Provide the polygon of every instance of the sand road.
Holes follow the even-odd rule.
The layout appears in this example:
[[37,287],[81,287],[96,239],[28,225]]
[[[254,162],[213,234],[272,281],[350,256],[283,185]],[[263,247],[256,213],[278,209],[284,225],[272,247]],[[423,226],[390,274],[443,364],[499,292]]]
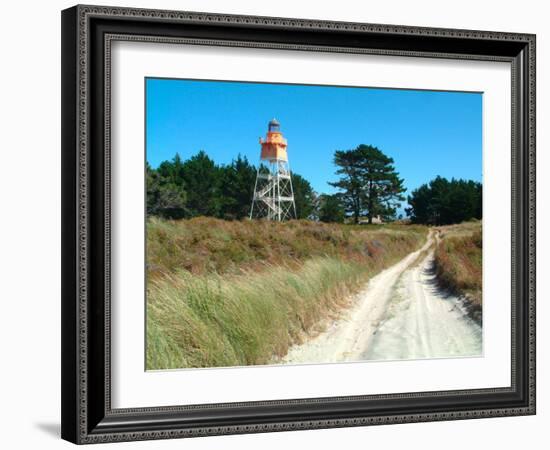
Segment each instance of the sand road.
[[436,285],[432,268],[434,253],[435,232],[431,231],[426,242],[422,248],[408,255],[398,263],[373,277],[355,297],[351,308],[347,309],[339,319],[329,324],[323,332],[302,344],[291,347],[287,355],[277,362],[289,364],[391,359],[409,359],[480,355],[482,351],[482,335],[480,325],[468,317],[460,299],[442,292]]

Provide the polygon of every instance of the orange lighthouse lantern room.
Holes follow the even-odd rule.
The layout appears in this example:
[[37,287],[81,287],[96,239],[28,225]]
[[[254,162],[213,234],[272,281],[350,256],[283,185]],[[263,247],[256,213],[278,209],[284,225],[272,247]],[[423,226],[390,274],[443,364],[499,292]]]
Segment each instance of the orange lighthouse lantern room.
[[280,161],[288,161],[287,152],[287,142],[280,130],[280,124],[276,119],[272,119],[268,125],[268,131],[265,140],[260,137],[261,151],[261,159],[271,161],[269,162]]

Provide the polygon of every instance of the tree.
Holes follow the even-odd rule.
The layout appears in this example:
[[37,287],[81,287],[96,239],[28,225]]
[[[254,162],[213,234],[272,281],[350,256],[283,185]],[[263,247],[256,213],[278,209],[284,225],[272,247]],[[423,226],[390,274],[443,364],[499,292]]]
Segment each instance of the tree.
[[217,216],[220,207],[219,186],[220,186],[219,179],[220,172],[214,161],[209,158],[205,152],[201,150],[181,165],[181,177],[186,188],[187,196],[187,208],[192,216]]
[[412,223],[425,223],[423,224],[435,223],[435,217],[434,206],[432,202],[432,193],[430,188],[426,183],[412,192],[412,195],[408,196],[408,202],[410,206],[409,208],[405,208],[406,215],[410,217]]
[[187,214],[186,207],[186,193],[182,186],[177,185],[167,177],[161,175],[147,164],[146,166],[147,188],[147,214],[159,216],[171,219],[178,219],[183,218]]
[[177,186],[184,187],[185,184],[183,175],[184,171],[184,165],[179,153],[176,153],[174,157],[171,161],[164,161],[158,166],[157,172],[164,180]]
[[345,210],[339,195],[332,195],[324,194],[319,197],[319,220],[323,222],[335,222],[340,223],[344,222],[345,216]]
[[346,212],[352,216],[355,223],[358,223],[361,216],[368,216],[368,222],[372,223],[373,217],[379,215],[386,219],[393,218],[400,201],[406,198],[402,195],[406,190],[393,165],[393,160],[377,148],[369,145],[361,145],[355,149],[343,151],[337,150],[334,157],[334,162],[338,167],[336,174],[341,176],[340,180],[329,184],[341,190],[341,197]]
[[414,190],[408,198],[409,207],[405,210],[413,223],[419,223],[439,225],[458,223],[465,220],[482,218],[482,184],[471,180],[454,179],[448,180],[438,175],[436,178]]
[[308,181],[298,174],[292,172],[291,176],[297,219],[310,219],[315,212],[316,194]]
[[354,222],[358,223],[360,217],[364,210],[365,196],[359,155],[356,150],[350,150],[344,151],[336,150],[334,157],[334,163],[339,167],[335,173],[342,176],[339,181],[329,184],[343,191],[340,197],[343,203],[345,211],[353,216]]
[[[255,166],[249,163],[246,157],[239,155],[230,164],[219,166],[203,151],[184,161],[177,153],[171,161],[163,161],[156,170],[147,165],[147,214],[176,219],[200,216],[211,216],[231,220],[247,217],[250,212],[257,172]],[[317,215],[317,196],[309,182],[298,174],[292,173],[292,180],[297,219],[315,219]],[[265,165],[260,165],[260,173],[267,174],[268,170]]]
[[227,219],[240,219],[249,215],[253,194],[256,175],[256,168],[248,162],[248,158],[239,156],[229,165],[220,168],[220,202],[219,217]]

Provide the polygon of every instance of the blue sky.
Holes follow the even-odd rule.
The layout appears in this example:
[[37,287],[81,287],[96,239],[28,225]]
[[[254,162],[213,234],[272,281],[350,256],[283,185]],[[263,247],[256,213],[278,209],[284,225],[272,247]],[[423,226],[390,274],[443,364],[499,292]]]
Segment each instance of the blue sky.
[[288,151],[291,170],[305,177],[318,193],[331,193],[335,190],[326,182],[336,180],[333,158],[334,151],[351,149],[363,144],[376,146],[393,159],[408,192],[438,175],[482,181],[482,93],[473,93],[343,87],[163,79],[147,78],[146,83],[146,143],[147,159],[153,168],[178,153],[184,160],[203,149],[218,165],[228,163],[240,153],[257,165],[260,152],[258,138],[265,135],[268,121],[274,117],[281,122],[281,130],[288,141]]

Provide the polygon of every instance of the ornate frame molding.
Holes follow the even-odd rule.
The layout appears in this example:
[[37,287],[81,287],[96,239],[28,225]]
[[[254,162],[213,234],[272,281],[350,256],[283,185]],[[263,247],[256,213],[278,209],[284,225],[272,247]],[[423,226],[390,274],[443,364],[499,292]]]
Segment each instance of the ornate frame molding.
[[[72,380],[63,387],[62,433],[64,438],[79,443],[89,443],[338,427],[535,414],[535,44],[535,35],[523,34],[295,19],[91,6],[77,6],[63,12],[63,178],[63,367],[63,380]],[[513,254],[513,299],[516,292],[527,294],[513,304],[512,383],[511,388],[299,400],[116,410],[111,409],[110,396],[110,50],[113,40],[251,47],[257,48],[394,55],[400,56],[507,61],[512,63],[513,153],[513,209],[512,214],[513,246],[520,254]],[[464,397],[473,401],[478,397],[516,393],[523,388],[521,398],[502,407],[492,406],[385,414],[371,413],[354,417],[284,420],[267,422],[208,425],[167,426],[171,414],[183,414],[191,409],[207,410],[239,406],[287,407],[361,400],[365,402],[396,399],[411,402],[428,397]],[[435,43],[443,39],[462,43],[468,40],[470,49],[476,50],[483,42],[498,42],[502,51],[491,54],[473,51],[447,52],[434,49],[394,48],[275,42],[267,40],[222,39],[209,37],[180,37],[154,36],[130,32],[113,32],[106,27],[100,31],[91,29],[101,20],[116,22],[118,28],[131,21],[145,27],[154,22],[173,27],[191,26],[227,31],[236,25],[252,34],[263,29],[273,33],[323,31],[345,38],[350,33],[365,37],[374,36],[381,42],[388,38],[404,40],[423,38]],[[103,323],[99,324],[94,318],[92,290],[97,296],[95,280],[99,275],[98,263],[103,268],[102,299]],[[104,70],[102,101],[104,122],[98,134],[91,112],[99,94],[96,77]],[[98,364],[89,353],[103,342],[103,370],[89,370]],[[91,392],[96,393],[98,385],[103,387],[102,406],[89,401]],[[99,170],[93,163],[99,141],[104,149]],[[526,339],[522,348],[517,347],[516,336]],[[99,241],[91,239],[101,228],[103,237]],[[100,59],[97,41],[104,47]],[[522,264],[515,274],[517,261]]]

